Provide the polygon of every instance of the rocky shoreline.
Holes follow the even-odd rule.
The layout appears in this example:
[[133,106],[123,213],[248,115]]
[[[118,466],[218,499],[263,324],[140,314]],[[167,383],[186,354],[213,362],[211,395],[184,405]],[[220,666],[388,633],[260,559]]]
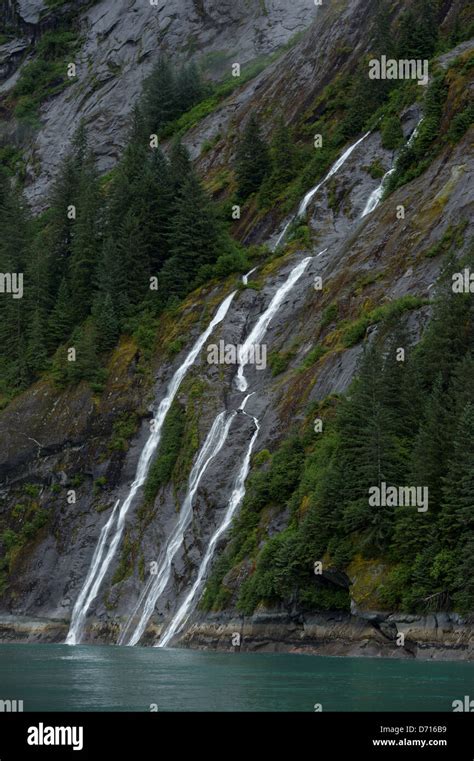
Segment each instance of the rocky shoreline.
[[[444,613],[424,616],[370,612],[356,615],[336,612],[290,615],[286,613],[265,611],[246,618],[230,613],[209,614],[196,616],[176,645],[185,648],[225,652],[279,652],[334,656],[380,657],[428,660],[459,660],[474,661],[474,624],[456,614]],[[64,643],[68,628],[68,621],[3,615],[0,619],[0,643]],[[119,629],[118,622],[95,621],[88,630],[86,638],[88,644],[112,644]],[[159,626],[148,630],[147,644],[154,642],[159,633]]]

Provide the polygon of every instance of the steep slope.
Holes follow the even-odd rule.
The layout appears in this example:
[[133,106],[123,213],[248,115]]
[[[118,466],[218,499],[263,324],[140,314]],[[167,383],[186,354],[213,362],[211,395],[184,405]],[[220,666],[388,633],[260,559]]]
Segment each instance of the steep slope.
[[1,30],[13,38],[0,46],[0,59],[3,63],[3,80],[0,91],[7,99],[21,78],[25,68],[37,59],[41,35],[51,29],[70,29],[74,39],[69,52],[61,56],[59,77],[65,77],[68,63],[76,64],[76,76],[66,80],[59,93],[56,86],[58,78],[50,84],[51,93],[40,107],[34,130],[14,118],[7,126],[7,136],[26,151],[28,196],[35,207],[44,208],[45,194],[60,159],[81,119],[90,127],[90,136],[97,155],[100,171],[107,171],[116,163],[133,105],[141,91],[142,83],[161,52],[181,60],[192,57],[202,61],[211,75],[220,79],[231,74],[231,63],[238,62],[242,65],[258,57],[272,53],[309,25],[317,9],[310,3],[296,5],[287,0],[251,1],[243,3],[191,0],[180,0],[152,5],[148,2],[121,0],[49,3],[39,1],[15,3],[3,2],[5,9],[5,28]]
[[[187,299],[172,323],[164,322],[157,341],[157,352],[144,375],[139,347],[125,339],[111,358],[107,385],[99,398],[85,385],[60,393],[45,379],[12,402],[0,415],[1,448],[0,471],[5,483],[0,510],[3,521],[33,524],[26,542],[11,555],[1,604],[6,616],[1,628],[4,638],[65,639],[72,610],[89,572],[96,546],[117,502],[126,498],[150,429],[149,403],[155,411],[165,396],[168,384],[228,294],[237,291],[223,320],[212,334],[212,343],[244,344],[299,264],[308,259],[258,338],[281,365],[261,371],[246,366],[247,389],[235,387],[235,366],[208,364],[203,351],[183,379],[175,399],[184,410],[185,422],[177,477],[161,486],[154,501],[136,499],[126,515],[120,548],[108,564],[98,595],[90,601],[83,636],[88,641],[127,641],[136,630],[152,582],[149,565],[160,561],[186,500],[190,471],[219,414],[234,415],[224,443],[200,477],[190,520],[173,555],[170,572],[135,641],[154,642],[186,601],[214,539],[217,555],[225,542],[219,532],[247,455],[275,450],[294,428],[306,421],[317,403],[349,389],[366,338],[376,333],[377,319],[370,317],[374,308],[412,296],[404,313],[411,336],[417,341],[431,314],[430,301],[444,259],[429,254],[454,223],[461,225],[456,255],[463,256],[472,237],[473,169],[472,127],[455,143],[445,144],[420,175],[396,190],[369,215],[362,217],[368,200],[381,183],[367,169],[377,160],[386,172],[393,163],[393,152],[383,148],[379,131],[357,136],[352,154],[308,202],[304,234],[289,236],[281,250],[254,260],[256,270],[245,288],[235,277],[202,288]],[[307,35],[281,60],[234,94],[184,137],[209,182],[220,168],[229,166],[235,147],[235,129],[253,108],[265,115],[278,106],[298,131],[317,114],[319,100],[335,69],[348,72],[370,45],[372,22],[365,3],[351,0],[340,9],[326,7]],[[294,636],[294,619],[281,609],[246,621],[234,609],[239,590],[252,571],[252,560],[247,556],[229,578],[231,593],[226,614],[196,614],[186,641],[191,644],[231,647],[231,633],[241,631],[261,647],[288,640],[293,648],[332,639],[328,652],[357,651],[361,643],[371,642],[366,652],[395,652],[393,631],[408,630],[414,640],[430,642],[438,621],[384,614],[375,627],[365,622],[375,602],[360,595],[362,569],[348,583],[358,617],[340,613],[314,619],[305,627],[305,614],[297,609],[298,634]],[[262,214],[250,204],[237,234],[254,242],[275,241],[289,215],[273,210]],[[472,631],[461,619],[446,619],[447,636],[436,635],[448,648],[456,641],[464,656],[472,643]],[[262,518],[260,542],[284,529],[290,517],[283,503]],[[421,118],[419,102],[403,108],[402,125],[407,141]],[[199,158],[201,143],[222,132],[225,137]],[[359,337],[348,342],[347,331],[368,314]],[[52,111],[40,140],[59,131]],[[172,355],[171,343],[182,335],[187,338],[178,355]],[[200,585],[187,612],[192,613],[204,587]],[[390,638],[380,632],[380,621],[392,632]],[[471,46],[463,44],[456,53],[469,53]],[[59,100],[50,105],[59,118]],[[316,277],[322,277],[322,289],[314,288]],[[104,2],[86,13],[98,13]],[[77,501],[68,501],[72,489]],[[396,216],[401,205],[406,215]]]

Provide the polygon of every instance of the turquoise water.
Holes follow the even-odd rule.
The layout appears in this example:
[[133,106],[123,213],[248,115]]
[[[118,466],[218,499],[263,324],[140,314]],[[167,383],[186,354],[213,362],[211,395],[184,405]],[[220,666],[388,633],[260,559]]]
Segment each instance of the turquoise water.
[[152,704],[158,711],[314,711],[315,704],[321,704],[324,711],[452,711],[452,701],[474,693],[474,664],[457,662],[432,662],[361,658],[336,658],[301,655],[273,654],[224,654],[177,649],[125,648],[103,646],[71,647],[60,645],[2,645],[0,649],[0,699],[24,700],[24,711],[149,711]]

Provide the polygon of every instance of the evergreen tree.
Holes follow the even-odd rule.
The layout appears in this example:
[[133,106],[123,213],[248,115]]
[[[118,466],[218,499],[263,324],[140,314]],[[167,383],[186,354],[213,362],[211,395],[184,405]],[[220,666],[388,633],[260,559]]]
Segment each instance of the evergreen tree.
[[84,161],[79,177],[76,206],[77,215],[72,232],[71,251],[71,257],[69,266],[70,280],[72,287],[72,302],[71,307],[75,323],[79,323],[89,314],[93,299],[94,272],[96,271],[100,247],[99,221],[100,205],[98,181],[93,158],[90,153]]
[[179,113],[179,109],[177,101],[177,92],[174,69],[169,60],[161,56],[144,86],[143,110],[150,133],[159,133],[163,126],[174,119]]
[[443,512],[441,522],[444,542],[450,547],[457,547],[462,551],[468,541],[472,541],[474,529],[474,404],[468,402],[463,409],[458,420],[453,449],[447,476],[444,485]]
[[[0,293],[0,383],[6,389],[25,387],[28,381],[28,370],[26,361],[25,332],[28,318],[27,310],[28,279],[25,271],[29,253],[31,228],[29,217],[22,198],[17,188],[13,187],[6,175],[0,173],[0,266],[0,272],[7,277],[11,277],[12,292]],[[13,288],[17,288],[17,293],[13,293]]]
[[293,179],[296,169],[296,156],[294,144],[290,129],[285,123],[282,117],[280,117],[271,143],[271,147],[270,151],[273,164],[272,176],[272,180],[278,188],[284,187],[289,182]]
[[179,139],[176,139],[173,143],[170,156],[170,179],[173,191],[175,195],[179,192],[189,175],[193,170],[191,161],[188,152]]
[[191,108],[202,99],[205,89],[198,69],[195,63],[191,63],[181,68],[178,74],[176,85],[176,98],[178,107],[181,112],[185,112]]
[[413,9],[410,9],[404,13],[401,19],[398,36],[398,44],[397,57],[401,59],[417,59],[430,58],[434,53],[438,37],[438,29],[435,0],[417,0]]
[[200,268],[215,262],[218,253],[219,227],[210,200],[194,172],[190,173],[179,193],[171,230],[171,257],[166,263],[163,269],[163,282],[167,293],[171,295],[184,296],[192,286]]
[[130,303],[127,291],[128,274],[126,270],[126,260],[121,259],[118,255],[115,240],[110,237],[105,241],[98,264],[96,278],[96,282],[99,293],[96,298],[102,301],[108,296],[110,297],[116,318],[120,327],[124,327],[125,322],[130,310]]
[[343,404],[337,421],[341,441],[338,457],[344,477],[341,495],[344,501],[344,523],[348,531],[364,532],[364,544],[368,552],[385,547],[389,540],[393,518],[393,508],[382,506],[375,507],[369,504],[369,489],[380,486],[383,482],[389,485],[397,484],[403,472],[403,460],[395,446],[391,416],[383,401],[383,358],[380,350],[373,345],[366,349],[358,377],[353,386],[348,401]]
[[64,341],[70,336],[74,323],[74,318],[70,290],[66,278],[62,278],[55,304],[49,318],[48,337],[49,346],[53,347]]
[[95,324],[97,339],[97,347],[100,352],[106,352],[114,347],[119,336],[119,327],[112,300],[110,293],[106,293],[105,298],[99,294],[96,298],[93,308],[94,326]]
[[46,344],[46,331],[44,315],[38,307],[30,317],[30,324],[28,332],[28,338],[26,354],[27,367],[30,374],[30,378],[34,378],[48,366],[48,354]]
[[382,144],[385,149],[394,151],[401,147],[404,142],[404,137],[401,125],[400,120],[397,116],[389,116],[383,123],[381,128]]
[[255,114],[252,114],[244,130],[237,148],[235,167],[238,187],[238,198],[244,202],[250,195],[258,190],[271,168],[268,147],[262,136],[259,122]]

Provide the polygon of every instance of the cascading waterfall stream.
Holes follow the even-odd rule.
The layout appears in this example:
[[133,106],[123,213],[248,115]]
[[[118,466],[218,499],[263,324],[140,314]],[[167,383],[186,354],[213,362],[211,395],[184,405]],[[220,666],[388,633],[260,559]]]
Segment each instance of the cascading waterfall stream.
[[200,336],[182,364],[175,373],[169,384],[166,396],[160,403],[152,431],[142,451],[138,464],[135,479],[117,517],[118,502],[115,506],[109,519],[103,528],[85,581],[73,610],[69,632],[65,644],[75,645],[80,641],[88,611],[98,593],[103,580],[115,555],[122,538],[126,517],[136,495],[145,482],[152,460],[160,441],[164,421],[179,388],[188,370],[192,366],[215,327],[225,318],[236,292],[235,290],[222,303],[207,328]]
[[[218,414],[205,441],[190,475],[187,492],[176,527],[167,542],[157,574],[149,578],[119,640],[119,644],[137,645],[140,640],[153,613],[157,602],[170,580],[173,560],[184,541],[186,530],[191,522],[193,502],[202,478],[210,463],[222,449],[227,439],[232,422],[238,412],[234,411],[229,414],[222,412]],[[206,552],[200,564],[197,576],[190,590],[160,639],[159,646],[163,648],[185,623],[192,611],[203,580],[206,575],[217,543],[230,524],[245,494],[245,482],[249,471],[251,454],[259,431],[259,422],[257,418],[250,416],[254,421],[255,429],[234,485],[223,520],[210,539]],[[277,291],[243,345],[248,349],[251,343],[262,340],[270,322],[280,307],[289,292],[306,269],[312,257],[308,257],[292,269],[285,282]],[[129,631],[140,610],[143,610],[131,636],[127,637]],[[239,410],[247,415],[245,408],[248,400],[254,392],[246,396]],[[242,372],[240,383],[247,387],[247,382]],[[254,270],[242,277],[244,284]]]
[[306,257],[293,269],[285,282],[278,290],[273,297],[269,305],[260,317],[244,343],[239,350],[239,364],[236,379],[236,384],[239,391],[244,392],[247,390],[248,384],[244,374],[244,369],[247,362],[251,347],[259,343],[265,334],[269,324],[285,299],[288,294],[302,275],[312,257]]
[[[374,211],[378,207],[382,200],[388,178],[396,171],[397,168],[398,156],[392,167],[383,177],[380,184],[372,193],[369,197],[360,218],[363,218]],[[417,135],[422,121],[423,121],[423,116],[419,121],[412,133],[407,143],[407,147],[410,147]]]
[[327,175],[314,187],[309,191],[306,194],[301,202],[296,215],[287,222],[274,247],[275,251],[283,240],[290,225],[294,219],[298,219],[303,216],[315,195],[325,184],[330,178],[336,174],[357,147],[370,135],[370,130],[360,138],[343,153],[332,166]]
[[245,412],[245,406],[250,394],[245,399],[240,409],[244,414],[253,419],[255,426],[255,431],[250,441],[240,470],[237,476],[234,486],[223,520],[210,539],[206,552],[201,562],[197,576],[190,590],[172,620],[155,647],[166,647],[172,638],[186,623],[194,608],[194,603],[199,593],[202,583],[205,578],[217,544],[222,535],[227,531],[245,495],[245,484],[249,471],[251,454],[260,429],[258,419]]
[[[215,548],[220,539],[229,527],[245,495],[245,484],[249,471],[251,454],[260,429],[259,420],[255,417],[244,412],[248,399],[256,392],[252,392],[246,396],[240,408],[241,412],[252,418],[255,426],[255,431],[250,441],[232,491],[223,520],[212,536],[198,570],[197,576],[191,588],[166,629],[161,635],[156,647],[165,647],[175,635],[186,623],[194,608],[214,554]],[[293,268],[284,284],[278,289],[267,308],[260,317],[243,345],[239,358],[239,367],[236,380],[239,390],[245,391],[248,385],[243,370],[250,346],[260,341],[266,333],[269,324],[290,291],[303,274],[312,258],[307,257]]]
[[379,186],[373,191],[369,197],[360,218],[363,218],[374,211],[378,206],[382,199],[386,184],[388,179],[395,171],[395,167],[392,167],[383,177]]
[[[221,450],[227,439],[231,424],[237,412],[227,415],[224,411],[217,415],[196,461],[191,471],[187,493],[179,514],[179,519],[173,531],[167,541],[162,560],[156,575],[151,576],[141,595],[135,608],[119,640],[119,644],[137,645],[154,610],[155,604],[170,580],[172,569],[172,562],[178,551],[183,544],[186,530],[192,520],[192,509],[193,501],[203,475],[209,465]],[[137,625],[128,641],[126,635],[139,611],[143,605],[143,610]]]
[[248,285],[250,275],[251,275],[259,268],[256,266],[247,273],[248,274],[243,275],[242,279],[242,283],[245,285]]

